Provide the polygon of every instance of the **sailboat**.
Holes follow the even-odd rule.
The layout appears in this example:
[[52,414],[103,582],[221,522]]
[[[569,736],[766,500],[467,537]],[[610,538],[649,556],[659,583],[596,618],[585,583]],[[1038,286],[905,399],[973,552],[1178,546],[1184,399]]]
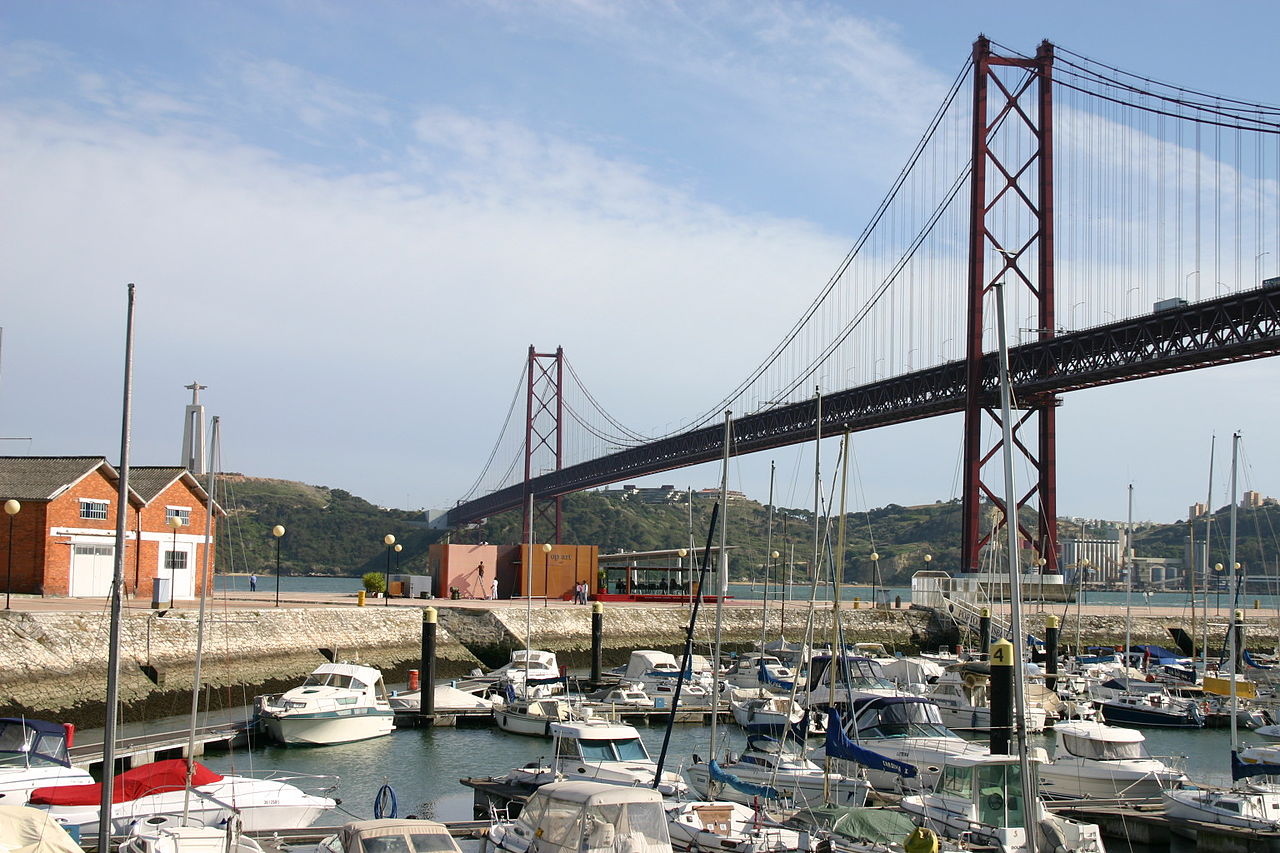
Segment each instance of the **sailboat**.
[[[1280,776],[1280,765],[1242,761],[1240,755],[1237,683],[1242,647],[1242,612],[1234,607],[1234,599],[1226,636],[1227,672],[1230,682],[1230,715],[1232,788],[1226,789],[1208,787],[1167,791],[1163,795],[1167,815],[1174,820],[1189,820],[1270,831],[1280,830],[1280,786],[1272,782],[1243,782],[1254,776]],[[1232,453],[1229,558],[1229,590],[1237,596],[1235,569],[1236,561],[1238,492],[1237,487],[1238,448],[1240,437],[1238,432],[1233,435]]]
[[[903,797],[900,805],[918,824],[955,839],[963,839],[998,848],[1003,853],[1033,853],[1038,849],[1099,853],[1104,850],[1099,827],[1051,814],[1039,794],[1037,765],[1045,760],[1042,754],[1032,757],[1026,738],[1026,705],[1023,680],[1015,671],[1012,675],[1016,753],[951,757],[934,792]],[[996,294],[999,374],[1009,583],[1010,589],[1010,631],[1013,643],[1004,640],[992,647],[991,663],[1023,667],[1022,595],[1016,521],[1017,495],[1014,486],[1011,388],[1009,382],[1003,282],[992,284]],[[997,653],[1009,656],[1001,661]]]

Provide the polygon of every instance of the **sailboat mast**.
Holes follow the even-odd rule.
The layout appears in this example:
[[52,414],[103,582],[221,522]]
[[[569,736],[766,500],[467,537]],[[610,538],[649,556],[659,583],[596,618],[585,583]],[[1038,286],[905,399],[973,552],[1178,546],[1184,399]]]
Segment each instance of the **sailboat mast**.
[[1205,557],[1203,566],[1204,588],[1204,616],[1202,653],[1204,657],[1205,670],[1208,668],[1209,644],[1209,628],[1208,605],[1210,585],[1209,581],[1210,563],[1211,531],[1214,514],[1212,503],[1214,464],[1216,445],[1216,435],[1212,435],[1207,497],[1206,502],[1207,511],[1205,533]]
[[1229,550],[1229,564],[1230,616],[1228,624],[1227,645],[1229,651],[1230,703],[1230,730],[1233,756],[1238,750],[1238,718],[1237,675],[1239,658],[1241,651],[1237,646],[1236,574],[1237,520],[1238,499],[1237,484],[1238,446],[1241,434],[1237,431],[1233,434],[1232,445]]
[[723,442],[722,475],[720,500],[725,509],[725,518],[721,524],[719,534],[719,551],[718,558],[719,580],[717,586],[714,645],[712,660],[713,674],[713,689],[711,699],[710,750],[711,758],[715,759],[717,744],[716,737],[720,703],[720,659],[722,647],[722,625],[724,600],[727,590],[728,557],[727,552],[727,489],[731,431],[731,412],[726,409],[725,416]]
[[1126,579],[1126,609],[1124,663],[1127,678],[1127,671],[1129,667],[1131,642],[1131,612],[1132,570],[1129,557],[1132,552],[1131,543],[1132,538],[1133,516],[1133,486],[1131,482],[1128,487],[1128,510],[1126,532],[1121,558],[1121,563]]
[[[526,573],[526,656],[524,662],[524,698],[527,703],[529,696],[529,671],[531,651],[532,593],[534,550],[534,498],[531,490],[529,495],[528,512],[528,524],[529,534]],[[498,571],[495,565],[494,572]]]
[[129,493],[129,465],[133,355],[133,336],[135,305],[135,284],[127,285],[127,315],[120,462],[116,516],[115,550],[111,593],[105,717],[103,739],[102,789],[98,827],[99,851],[110,850],[111,812],[113,800],[115,752],[114,743],[116,734],[120,659],[120,631],[124,569],[125,528]]
[[[846,553],[846,508],[850,439],[850,432],[846,426],[843,438],[842,457],[841,499],[839,513],[838,544],[836,555],[832,562],[833,582],[833,599],[831,633],[832,649],[841,647],[840,639],[841,584]],[[875,594],[873,586],[872,608],[876,606]]]
[[775,462],[770,462],[770,473],[766,540],[764,581],[762,595],[762,619],[760,649],[761,657],[765,652],[765,644],[767,640],[767,613],[769,589],[769,584],[773,561],[772,542],[774,508],[773,504],[774,494]]
[[[994,284],[997,307],[997,326],[999,353],[998,361],[1001,403],[1001,417],[1005,495],[1005,523],[1007,536],[1011,607],[1010,614],[1014,664],[1017,668],[1013,677],[1016,734],[1024,799],[1032,801],[1038,792],[1031,773],[1027,740],[1024,648],[1025,638],[1023,634],[1021,574],[1017,537],[1018,530],[1017,495],[1015,491],[1013,462],[1012,405],[1008,363],[1008,355],[1003,280]],[[1027,853],[1035,853],[1036,831],[1027,832]]]
[[199,698],[202,681],[202,657],[204,641],[207,596],[210,584],[210,573],[213,549],[212,526],[215,503],[215,473],[219,465],[220,431],[220,418],[215,416],[211,419],[210,456],[211,463],[207,481],[207,494],[206,519],[204,535],[205,545],[201,568],[201,592],[199,602],[190,723],[188,737],[186,778],[183,808],[183,824],[187,824],[196,752],[195,743],[199,709]]

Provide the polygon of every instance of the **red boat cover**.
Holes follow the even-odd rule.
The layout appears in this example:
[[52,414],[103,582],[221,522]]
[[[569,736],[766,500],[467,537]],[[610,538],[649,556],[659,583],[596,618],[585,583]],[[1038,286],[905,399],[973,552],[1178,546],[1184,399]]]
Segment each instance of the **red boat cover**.
[[[131,801],[145,796],[184,789],[186,778],[186,759],[170,759],[151,763],[123,772],[115,777],[112,794],[112,803]],[[102,784],[86,784],[42,787],[34,790],[29,798],[32,805],[55,805],[59,806],[100,805],[102,795]],[[192,787],[208,784],[222,780],[223,776],[198,763],[193,765]]]

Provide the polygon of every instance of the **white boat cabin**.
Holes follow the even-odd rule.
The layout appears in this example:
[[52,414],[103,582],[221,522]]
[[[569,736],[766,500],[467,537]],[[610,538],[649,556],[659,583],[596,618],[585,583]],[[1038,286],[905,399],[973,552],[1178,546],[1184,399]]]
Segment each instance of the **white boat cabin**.
[[575,780],[545,784],[537,789],[524,807],[518,820],[491,831],[491,841],[503,850],[514,851],[535,849],[542,853],[671,853],[672,849],[662,796],[652,789],[624,787]]

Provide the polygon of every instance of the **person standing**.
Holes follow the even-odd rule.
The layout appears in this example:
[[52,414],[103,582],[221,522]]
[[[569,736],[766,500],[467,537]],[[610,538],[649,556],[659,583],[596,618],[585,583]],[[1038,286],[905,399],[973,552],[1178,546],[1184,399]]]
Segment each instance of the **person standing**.
[[249,579],[250,591],[255,593],[257,585],[257,578],[256,574],[251,574]]
[[496,600],[498,597],[498,580],[495,575],[491,582],[490,600]]

